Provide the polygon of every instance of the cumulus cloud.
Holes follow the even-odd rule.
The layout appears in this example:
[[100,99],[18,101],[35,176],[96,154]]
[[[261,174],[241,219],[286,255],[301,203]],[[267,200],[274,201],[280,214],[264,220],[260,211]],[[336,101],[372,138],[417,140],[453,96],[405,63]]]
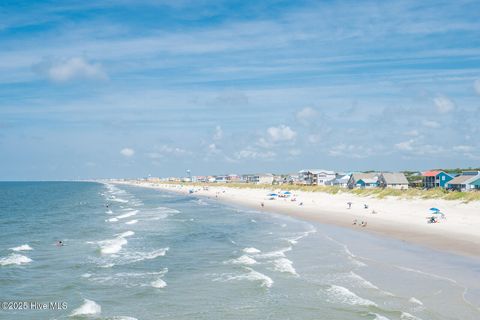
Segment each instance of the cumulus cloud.
[[277,127],[271,127],[267,129],[267,133],[268,137],[272,142],[291,141],[295,139],[297,135],[297,133],[288,126],[282,125],[281,125]]
[[410,154],[423,156],[426,155],[434,155],[446,152],[445,151],[445,148],[439,145],[426,144],[422,143],[421,138],[411,139],[406,141],[400,142],[394,145],[396,149],[402,152],[408,153]]
[[317,114],[317,111],[314,109],[310,107],[306,107],[296,113],[296,118],[299,122],[303,124],[307,124],[310,123]]
[[480,79],[476,80],[474,82],[474,89],[476,92],[476,93],[480,95]]
[[367,158],[375,154],[375,150],[373,148],[350,144],[340,144],[331,148],[328,152],[330,156],[337,157],[345,157],[358,159]]
[[438,112],[441,113],[447,113],[452,111],[455,109],[455,105],[453,101],[452,101],[448,98],[444,96],[439,96],[433,99],[433,100]]
[[45,61],[37,65],[34,69],[39,73],[45,76],[55,83],[63,83],[78,79],[97,80],[103,80],[107,79],[107,75],[100,63],[89,62],[88,60],[82,57],[72,57],[64,59]]
[[267,151],[256,150],[256,149],[249,147],[239,151],[234,154],[235,158],[240,159],[268,159],[272,158],[276,156],[276,153],[272,151],[267,150]]
[[135,153],[135,151],[133,149],[129,148],[124,148],[120,150],[120,154],[126,157],[132,157]]
[[412,139],[411,140],[405,141],[395,144],[395,148],[402,151],[412,151],[413,149],[413,143],[416,141]]
[[157,159],[164,158],[168,156],[180,156],[189,155],[192,153],[182,148],[170,146],[168,145],[162,145],[162,146],[155,148],[154,152],[151,152],[146,155],[152,159]]

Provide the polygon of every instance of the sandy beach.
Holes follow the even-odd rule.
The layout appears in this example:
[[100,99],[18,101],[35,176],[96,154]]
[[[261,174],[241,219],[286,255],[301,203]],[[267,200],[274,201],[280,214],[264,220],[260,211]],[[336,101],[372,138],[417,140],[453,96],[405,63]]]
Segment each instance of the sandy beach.
[[[228,203],[260,210],[288,215],[302,219],[356,229],[360,232],[369,232],[395,238],[404,241],[429,247],[433,249],[474,257],[480,257],[480,202],[463,203],[459,201],[412,199],[389,198],[381,199],[369,197],[362,197],[347,193],[330,194],[318,192],[304,192],[292,191],[291,198],[277,198],[271,201],[267,195],[272,192],[288,191],[288,187],[268,186],[264,189],[232,188],[221,186],[204,188],[196,186],[150,183],[143,181],[115,181],[119,183],[187,194],[194,189],[194,196],[200,196]],[[427,217],[432,215],[429,210],[432,207],[440,208],[445,214],[445,219],[439,218],[437,223],[427,223]],[[362,222],[366,222],[366,226],[361,226]],[[350,201],[351,209],[347,208]]]

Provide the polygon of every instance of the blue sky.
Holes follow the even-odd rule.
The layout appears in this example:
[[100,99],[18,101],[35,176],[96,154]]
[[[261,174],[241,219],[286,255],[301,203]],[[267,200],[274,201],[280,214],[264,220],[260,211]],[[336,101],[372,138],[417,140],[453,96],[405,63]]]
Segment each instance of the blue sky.
[[304,168],[321,168],[339,170],[390,170],[480,166],[480,1],[162,1],[115,1],[3,1],[0,5],[0,180],[61,179],[183,175],[188,168],[195,174],[210,174],[256,172],[294,172]]

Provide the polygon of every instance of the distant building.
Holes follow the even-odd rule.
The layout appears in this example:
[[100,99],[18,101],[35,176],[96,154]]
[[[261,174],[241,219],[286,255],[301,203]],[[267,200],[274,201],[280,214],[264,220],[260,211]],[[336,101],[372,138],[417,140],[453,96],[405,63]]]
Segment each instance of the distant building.
[[404,173],[399,172],[395,173],[384,172],[379,175],[378,180],[378,185],[383,188],[403,189],[408,189],[408,181]]
[[446,188],[449,181],[451,181],[454,177],[451,175],[446,173],[446,172],[438,170],[433,170],[431,171],[427,171],[422,174],[423,178],[423,186],[428,189],[433,188],[441,187],[442,188]]
[[228,176],[224,175],[217,175],[219,176],[215,176],[215,182],[218,183],[226,183],[228,180]]
[[335,179],[336,177],[335,173],[334,171],[319,169],[310,169],[306,170],[303,170],[299,171],[299,180],[300,180],[302,184],[311,185],[327,185],[327,183]]
[[242,180],[247,183],[260,184],[272,184],[274,180],[274,175],[270,173],[261,173],[257,174],[248,174],[242,175]]
[[373,172],[369,173],[352,173],[347,183],[347,187],[351,189],[356,188],[373,188],[378,186],[378,179],[379,173]]
[[461,191],[465,191],[480,190],[480,171],[464,171],[462,174],[454,178],[447,183],[447,188],[452,190]]
[[241,181],[241,177],[239,175],[235,174],[229,174],[227,177],[227,181],[231,183],[241,182],[239,181]]
[[349,187],[348,186],[348,182],[350,179],[350,175],[337,175],[337,177],[333,180],[328,182],[327,184],[329,185],[345,188]]

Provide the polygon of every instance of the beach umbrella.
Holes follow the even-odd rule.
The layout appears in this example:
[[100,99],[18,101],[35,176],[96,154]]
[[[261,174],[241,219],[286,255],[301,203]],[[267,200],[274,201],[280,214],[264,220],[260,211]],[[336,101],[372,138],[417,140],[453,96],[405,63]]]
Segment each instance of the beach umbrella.
[[438,212],[441,210],[437,208],[430,208],[431,211]]
[[272,193],[270,194],[267,195],[269,196],[278,196],[278,194]]
[[287,191],[285,192],[284,193],[284,194],[288,194],[288,195],[292,193],[288,191]]

